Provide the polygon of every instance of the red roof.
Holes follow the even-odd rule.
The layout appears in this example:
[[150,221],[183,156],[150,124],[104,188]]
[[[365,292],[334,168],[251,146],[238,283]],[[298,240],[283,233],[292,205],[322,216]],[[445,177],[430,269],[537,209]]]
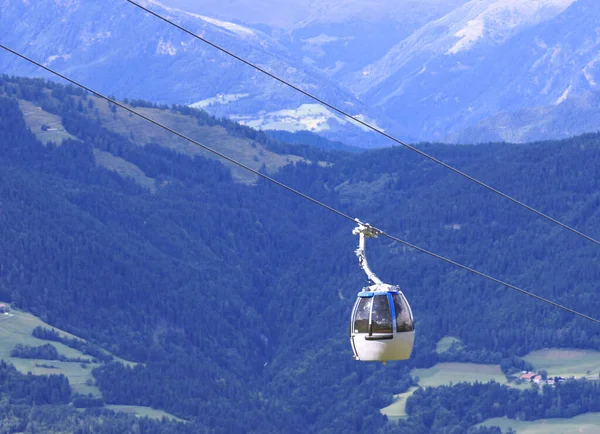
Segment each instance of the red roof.
[[531,372],[522,375],[521,378],[524,379],[530,380],[538,374]]

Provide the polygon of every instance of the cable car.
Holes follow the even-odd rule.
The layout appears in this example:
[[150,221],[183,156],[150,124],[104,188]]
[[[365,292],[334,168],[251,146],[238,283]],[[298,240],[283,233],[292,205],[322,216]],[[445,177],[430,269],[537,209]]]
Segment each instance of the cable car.
[[359,247],[356,252],[361,267],[372,284],[359,292],[352,313],[350,327],[350,339],[355,360],[370,361],[406,360],[410,358],[414,343],[414,322],[412,312],[409,304],[398,286],[383,283],[369,268],[365,254],[365,238],[375,238],[380,231],[370,225],[359,222],[359,226],[352,232],[359,235]]

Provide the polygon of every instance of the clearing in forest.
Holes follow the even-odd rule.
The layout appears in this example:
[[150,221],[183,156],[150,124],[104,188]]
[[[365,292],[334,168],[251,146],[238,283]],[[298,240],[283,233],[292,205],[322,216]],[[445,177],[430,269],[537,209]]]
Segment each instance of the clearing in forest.
[[[424,369],[412,369],[411,375],[418,378],[419,387],[436,387],[464,382],[468,382],[472,383],[476,381],[484,383],[494,381],[502,384],[513,385],[508,383],[499,365],[488,365],[468,363],[440,363],[430,368]],[[419,388],[415,387],[404,393],[400,394],[394,396],[395,401],[385,408],[381,409],[381,413],[387,416],[391,421],[396,420],[407,416],[405,409],[407,399]]]
[[[29,372],[35,375],[63,374],[67,377],[71,386],[73,393],[90,394],[98,397],[102,396],[100,391],[95,385],[94,378],[91,371],[96,367],[101,366],[102,362],[95,363],[91,361],[93,357],[63,344],[58,342],[41,339],[32,336],[32,331],[38,326],[56,330],[61,336],[81,340],[83,339],[51,326],[31,314],[10,308],[7,313],[0,313],[0,359],[13,364],[17,370],[25,374]],[[91,360],[88,363],[53,360],[20,358],[11,356],[11,352],[17,344],[35,347],[49,344],[55,347],[59,354],[68,358]],[[141,417],[147,416],[151,418],[160,419],[164,417],[175,420],[181,420],[161,410],[153,409],[149,407],[118,405],[107,405],[106,408],[113,410],[137,415]],[[133,367],[136,364],[114,356],[114,360]]]
[[450,336],[444,336],[436,345],[436,351],[439,355],[440,354],[444,353],[451,349],[453,345],[456,346],[462,346],[460,339]]
[[17,100],[26,123],[30,129],[42,143],[46,144],[53,141],[56,145],[60,145],[64,140],[71,139],[78,139],[66,131],[59,116],[53,114],[45,111],[40,107],[28,101],[22,100]]
[[[596,379],[600,379],[600,352],[591,350],[565,349],[545,349],[532,352],[523,358],[534,366],[536,371],[545,370],[549,376],[557,376]],[[432,367],[425,369],[415,369],[411,371],[411,375],[418,378],[419,387],[436,387],[464,382],[472,383],[476,381],[484,383],[492,381],[521,389],[526,389],[531,387],[530,383],[517,384],[508,382],[499,365],[487,365],[468,363],[439,363]],[[412,388],[408,391],[394,396],[395,401],[387,407],[381,409],[381,413],[386,415],[391,420],[396,420],[407,416],[405,411],[406,401],[418,388]],[[438,343],[437,350],[440,354],[446,351],[454,344],[461,344],[457,338],[445,337]],[[600,420],[600,412],[595,426],[597,431],[577,431],[580,432],[599,432]],[[542,430],[530,432],[534,434],[538,432],[551,432]],[[531,423],[531,427],[537,426],[536,421]],[[572,431],[563,431],[567,434]],[[530,431],[522,431],[529,434]],[[521,433],[520,429],[516,430]]]
[[[19,344],[35,347],[47,344],[54,346],[60,355],[70,358],[92,359],[92,357],[58,342],[44,340],[33,337],[31,332],[38,326],[53,328],[31,314],[12,309],[8,313],[0,315],[0,358],[14,365],[20,372],[25,373],[31,372],[35,375],[63,374],[68,377],[72,389],[74,393],[101,395],[99,389],[95,386],[91,370],[101,365],[97,363],[84,364],[75,362],[67,362],[55,360],[29,359],[13,357],[10,355],[15,346]],[[62,336],[75,337],[63,331],[57,330]]]
[[421,387],[435,387],[463,382],[473,382],[477,381],[483,383],[494,381],[503,384],[508,384],[506,378],[499,365],[488,365],[469,363],[439,363],[432,367],[425,369],[415,369],[411,371],[411,376],[420,378],[418,382]]
[[105,405],[105,409],[106,408],[113,411],[125,413],[136,416],[141,417],[147,417],[153,419],[161,420],[163,417],[173,421],[184,422],[188,421],[181,419],[166,412],[158,409],[154,409],[150,407],[129,405]]
[[598,379],[600,376],[600,352],[592,350],[566,349],[554,349],[544,349],[532,352],[525,356],[524,359],[532,364],[536,370],[546,370],[549,376],[562,376],[566,378],[573,376],[578,378],[585,377],[592,379]]
[[476,426],[499,426],[504,432],[510,428],[514,429],[519,434],[598,434],[600,427],[600,413],[587,413],[571,418],[564,418],[542,419],[534,421],[519,421],[506,418],[495,418],[487,420]]

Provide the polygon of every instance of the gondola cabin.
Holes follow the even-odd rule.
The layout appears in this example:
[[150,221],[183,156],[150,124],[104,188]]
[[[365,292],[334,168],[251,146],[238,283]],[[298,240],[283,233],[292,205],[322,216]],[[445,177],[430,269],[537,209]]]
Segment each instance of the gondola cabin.
[[355,359],[363,361],[374,361],[405,360],[410,358],[414,342],[414,323],[410,307],[399,287],[385,284],[370,286],[359,293],[352,312],[350,328],[351,343]]
[[377,361],[386,362],[392,360],[405,360],[410,358],[414,343],[414,322],[412,312],[409,304],[398,286],[386,284],[379,279],[370,269],[365,254],[365,238],[374,238],[382,232],[377,229],[357,220],[359,225],[352,233],[359,235],[359,246],[356,252],[361,267],[372,284],[359,292],[351,314],[350,329],[350,340],[355,359],[363,361]]

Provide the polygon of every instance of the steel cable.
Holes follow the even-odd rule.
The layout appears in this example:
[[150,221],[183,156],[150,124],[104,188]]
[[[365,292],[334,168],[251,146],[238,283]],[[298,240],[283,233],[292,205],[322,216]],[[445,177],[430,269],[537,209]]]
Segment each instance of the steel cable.
[[[360,221],[289,186],[234,159],[211,148],[135,110],[60,73],[0,43],[1,48],[45,70],[50,73],[107,101],[157,126],[238,166],[313,203],[354,223],[360,223]],[[498,279],[423,248],[391,235],[377,228],[373,227],[379,234],[401,244],[414,249],[464,270],[519,292],[535,299],[596,323],[600,323],[600,320],[587,315],[550,300]]]

